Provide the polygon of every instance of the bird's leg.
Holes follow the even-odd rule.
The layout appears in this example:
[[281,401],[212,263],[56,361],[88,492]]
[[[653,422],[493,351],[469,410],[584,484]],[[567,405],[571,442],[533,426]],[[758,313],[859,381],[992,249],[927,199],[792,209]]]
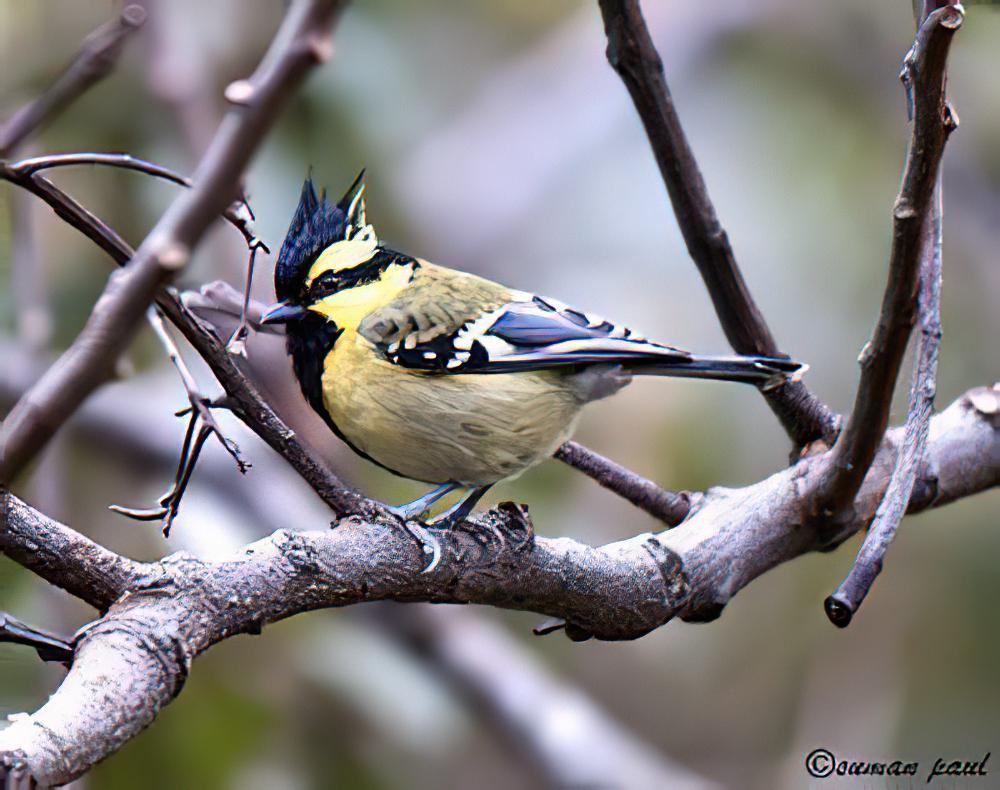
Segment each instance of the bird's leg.
[[432,505],[451,492],[461,488],[459,484],[450,482],[441,485],[413,501],[402,505],[388,508],[390,511],[405,521],[420,518]]
[[470,489],[466,495],[453,506],[432,520],[427,522],[428,526],[439,529],[448,528],[462,521],[468,516],[479,501],[491,486],[480,486]]

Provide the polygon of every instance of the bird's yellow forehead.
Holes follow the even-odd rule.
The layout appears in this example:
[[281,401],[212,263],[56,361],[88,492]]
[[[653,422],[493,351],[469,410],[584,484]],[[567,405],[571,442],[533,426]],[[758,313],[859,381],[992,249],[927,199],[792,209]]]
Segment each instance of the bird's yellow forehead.
[[325,249],[311,266],[307,275],[306,282],[307,287],[318,277],[324,273],[331,271],[335,272],[353,268],[367,262],[373,258],[377,250],[377,239],[361,237],[353,239],[336,242]]

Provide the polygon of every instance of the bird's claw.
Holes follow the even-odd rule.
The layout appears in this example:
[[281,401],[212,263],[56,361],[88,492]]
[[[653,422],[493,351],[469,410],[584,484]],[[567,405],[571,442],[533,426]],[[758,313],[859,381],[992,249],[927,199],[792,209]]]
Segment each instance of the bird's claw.
[[400,518],[403,527],[419,546],[423,555],[430,558],[428,563],[420,572],[424,574],[432,572],[440,562],[442,555],[442,551],[440,543],[427,527],[419,522]]

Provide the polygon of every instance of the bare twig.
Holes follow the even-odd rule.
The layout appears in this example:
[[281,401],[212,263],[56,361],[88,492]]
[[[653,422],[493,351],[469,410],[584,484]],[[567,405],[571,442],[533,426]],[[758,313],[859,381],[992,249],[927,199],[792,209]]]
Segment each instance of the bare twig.
[[53,661],[67,663],[71,662],[73,654],[73,648],[69,641],[24,623],[5,612],[0,611],[0,642],[19,644],[33,648],[43,661]]
[[169,537],[170,530],[205,443],[213,434],[236,463],[238,470],[244,474],[251,466],[242,456],[238,445],[224,433],[212,413],[212,402],[199,391],[197,383],[164,324],[159,306],[151,306],[146,313],[149,322],[180,377],[189,402],[189,407],[177,413],[177,417],[190,414],[174,480],[170,488],[158,501],[159,508],[141,510],[114,505],[109,508],[115,512],[139,520],[161,520],[164,537]]
[[678,524],[687,516],[697,496],[689,492],[673,493],[609,459],[573,441],[568,441],[555,452],[554,457],[587,475],[603,487],[617,494],[641,509],[670,526]]
[[[672,203],[675,215],[689,252],[704,281],[725,334],[733,348],[739,353],[769,356],[783,356],[738,267],[728,236],[719,221],[705,183],[679,119],[665,77],[662,61],[653,43],[637,0],[599,0],[608,42],[607,53],[609,62],[623,80],[641,119]],[[800,446],[818,438],[828,438],[836,434],[838,418],[800,382],[791,382],[762,393],[789,435]]]
[[940,308],[941,268],[941,184],[939,175],[931,221],[926,228],[920,292],[921,333],[915,354],[916,358],[902,445],[885,494],[849,575],[825,602],[825,610],[833,623],[841,627],[847,627],[881,570],[884,556],[897,531],[909,503],[916,480],[918,466],[925,456],[935,396],[938,357],[941,335]]
[[932,197],[946,140],[955,123],[945,97],[945,76],[947,56],[954,33],[962,26],[963,14],[960,6],[949,6],[933,12],[920,27],[914,45],[904,60],[903,78],[912,88],[914,115],[912,134],[902,185],[893,210],[893,235],[888,280],[876,329],[860,357],[861,373],[853,411],[832,452],[829,468],[818,490],[821,511],[832,518],[852,519],[848,510],[879,448],[888,423],[892,395],[917,312],[923,230],[932,213]]
[[0,158],[5,158],[24,141],[47,122],[59,114],[94,84],[108,75],[113,68],[128,37],[144,23],[147,14],[141,6],[127,5],[116,20],[111,21],[96,30],[87,37],[77,55],[49,88],[40,96],[14,113],[12,117],[0,126]]
[[237,106],[228,114],[194,176],[195,187],[179,196],[146,238],[128,265],[113,273],[86,326],[71,347],[14,409],[3,424],[3,445],[0,449],[0,482],[6,482],[32,458],[79,403],[100,383],[129,342],[149,303],[190,257],[191,251],[215,216],[231,202],[242,170],[292,92],[310,68],[330,57],[329,28],[343,3],[333,0],[300,0],[290,9],[282,28],[253,77],[230,85],[226,96]]
[[[135,171],[190,188],[193,184],[192,180],[158,164],[124,153],[71,152],[36,156],[8,164],[2,174],[5,179],[29,188],[32,176],[46,170],[85,165],[110,167]],[[222,216],[242,234],[252,254],[259,250],[269,253],[269,247],[256,235],[253,225],[254,216],[244,195],[222,211]]]
[[[916,481],[917,468],[925,453],[935,398],[938,354],[941,336],[940,301],[942,253],[942,179],[939,170],[931,201],[930,215],[923,227],[918,304],[921,332],[915,353],[915,362],[903,443],[884,496],[851,571],[839,587],[824,603],[828,617],[836,626],[847,627],[883,567],[883,559],[904,515]],[[916,0],[914,8],[918,31],[930,14],[938,8],[955,4],[950,0]],[[913,87],[908,64],[904,64],[903,78],[910,112],[913,108]],[[949,116],[953,126],[957,121],[952,112]]]

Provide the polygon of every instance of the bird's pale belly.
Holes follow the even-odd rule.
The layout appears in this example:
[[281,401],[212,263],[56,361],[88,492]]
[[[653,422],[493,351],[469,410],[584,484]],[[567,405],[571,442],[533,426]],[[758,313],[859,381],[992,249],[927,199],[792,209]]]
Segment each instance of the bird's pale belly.
[[560,372],[550,371],[516,374],[442,375],[408,371],[386,362],[373,363],[365,339],[344,333],[326,359],[323,376],[324,401],[334,422],[350,443],[383,466],[403,476],[431,483],[457,482],[469,485],[487,485],[516,475],[547,458],[571,435],[582,404]]

